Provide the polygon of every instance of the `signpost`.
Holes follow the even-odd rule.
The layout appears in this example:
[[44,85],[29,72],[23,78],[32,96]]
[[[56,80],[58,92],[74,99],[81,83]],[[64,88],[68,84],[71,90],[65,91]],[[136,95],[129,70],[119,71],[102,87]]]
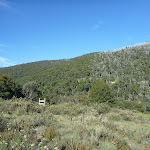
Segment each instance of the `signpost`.
[[39,97],[39,105],[41,105],[45,106],[45,104],[46,98],[43,99],[45,100],[41,100]]

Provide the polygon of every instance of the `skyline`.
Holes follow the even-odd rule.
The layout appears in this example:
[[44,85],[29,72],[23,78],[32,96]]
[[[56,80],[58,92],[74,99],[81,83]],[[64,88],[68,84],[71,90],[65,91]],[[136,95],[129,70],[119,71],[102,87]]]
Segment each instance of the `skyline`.
[[150,32],[149,28],[150,24],[150,13],[149,6],[150,2],[147,0],[126,0],[121,1],[117,0],[99,0],[86,0],[75,0],[61,0],[45,0],[44,2],[41,0],[36,1],[34,0],[0,0],[0,67],[4,67],[38,61],[47,60],[68,59],[90,53],[103,51],[117,49],[132,45],[139,43],[150,41]]

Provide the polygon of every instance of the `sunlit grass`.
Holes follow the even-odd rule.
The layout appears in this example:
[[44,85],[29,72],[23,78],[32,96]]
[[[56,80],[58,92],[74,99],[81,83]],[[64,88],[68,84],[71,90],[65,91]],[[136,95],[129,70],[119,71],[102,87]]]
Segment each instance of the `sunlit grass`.
[[136,111],[127,110],[123,110],[111,107],[105,104],[94,104],[88,105],[80,103],[75,104],[73,103],[63,103],[56,105],[39,106],[38,103],[26,101],[25,99],[21,100],[18,99],[10,101],[0,101],[0,106],[1,112],[3,116],[2,120],[7,120],[3,122],[4,127],[0,134],[0,148],[5,150],[6,149],[45,149],[76,150],[74,149],[83,150],[106,150],[128,149],[139,150],[147,150],[150,146],[150,121],[149,114],[143,114]]

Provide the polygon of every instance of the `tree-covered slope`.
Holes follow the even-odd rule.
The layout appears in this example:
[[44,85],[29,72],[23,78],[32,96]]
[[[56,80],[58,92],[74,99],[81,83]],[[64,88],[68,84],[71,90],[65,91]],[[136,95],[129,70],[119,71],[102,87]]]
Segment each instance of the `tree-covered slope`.
[[150,93],[149,95],[150,86],[150,43],[148,42],[141,45],[134,46],[132,47],[128,47],[124,49],[117,51],[104,52],[100,53],[95,53],[93,59],[93,72],[92,76],[99,77],[105,77],[112,87],[116,92],[116,96],[128,100],[132,99],[135,100],[135,99],[140,100],[146,100],[146,101],[150,100]]
[[76,93],[81,92],[85,93],[89,91],[92,86],[97,78],[101,78],[107,82],[111,88],[114,94],[116,99],[120,101],[129,100],[127,101],[135,100],[147,102],[150,103],[150,96],[149,92],[150,88],[150,42],[146,42],[141,44],[129,47],[124,48],[119,50],[111,51],[98,52],[85,55],[71,59],[67,60],[49,61],[44,61],[25,64],[6,68],[0,68],[0,73],[6,74],[10,74],[13,78],[21,84],[23,84],[29,81],[36,81],[39,85],[39,90],[44,94],[49,95],[50,98],[57,97],[61,95],[73,95]]
[[12,75],[11,76],[17,81],[21,78],[26,77],[24,76],[29,76],[34,74],[39,73],[45,70],[55,66],[57,65],[65,62],[69,60],[61,59],[63,60],[49,60],[34,62],[25,64],[17,65],[10,67],[0,68],[0,73]]

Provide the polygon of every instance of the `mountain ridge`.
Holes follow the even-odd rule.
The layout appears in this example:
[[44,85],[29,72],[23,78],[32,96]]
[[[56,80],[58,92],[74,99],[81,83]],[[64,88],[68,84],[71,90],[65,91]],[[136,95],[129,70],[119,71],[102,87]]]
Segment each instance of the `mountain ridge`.
[[139,43],[138,43],[131,45],[120,48],[109,50],[105,50],[97,52],[95,52],[84,54],[83,55],[71,58],[68,58],[64,59],[66,58],[61,59],[47,60],[43,60],[31,62],[24,63],[11,66],[5,67],[0,67],[0,69],[3,68],[8,68],[16,66],[29,64],[34,63],[42,62],[53,61],[62,61],[60,60],[68,61],[72,59],[73,59],[86,55],[94,53],[97,53],[106,52],[106,53],[119,51],[127,48],[131,48],[139,46],[140,48],[140,46],[144,46],[149,44],[150,46],[150,41],[145,42]]

